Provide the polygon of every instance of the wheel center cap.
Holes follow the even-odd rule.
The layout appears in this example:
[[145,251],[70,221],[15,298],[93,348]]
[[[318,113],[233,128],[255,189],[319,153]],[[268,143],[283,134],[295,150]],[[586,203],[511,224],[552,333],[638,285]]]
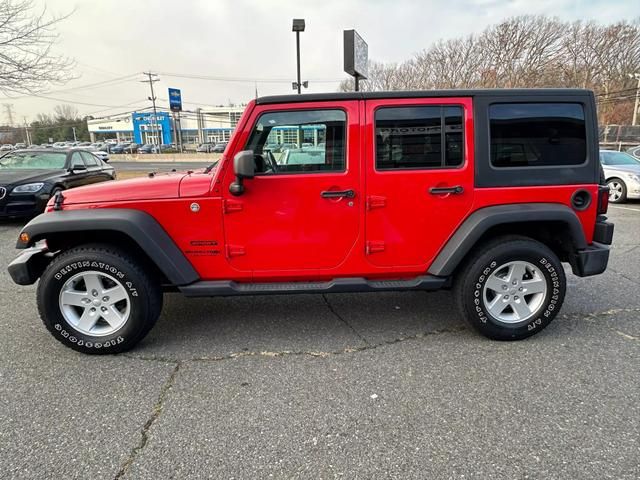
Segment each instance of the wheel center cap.
[[98,299],[94,299],[93,301],[93,305],[97,307],[101,305],[101,301]]
[[516,289],[514,288],[509,291],[509,292],[511,295],[515,295],[516,293]]

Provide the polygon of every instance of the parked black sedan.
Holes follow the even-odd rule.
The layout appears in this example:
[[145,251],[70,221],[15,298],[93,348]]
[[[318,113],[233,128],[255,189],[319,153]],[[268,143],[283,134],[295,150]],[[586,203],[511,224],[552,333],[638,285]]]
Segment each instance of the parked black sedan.
[[0,217],[27,217],[39,214],[43,211],[49,199],[59,191],[74,187],[116,179],[114,168],[106,164],[91,153],[81,149],[73,148],[71,149],[29,149],[12,151],[0,157]]

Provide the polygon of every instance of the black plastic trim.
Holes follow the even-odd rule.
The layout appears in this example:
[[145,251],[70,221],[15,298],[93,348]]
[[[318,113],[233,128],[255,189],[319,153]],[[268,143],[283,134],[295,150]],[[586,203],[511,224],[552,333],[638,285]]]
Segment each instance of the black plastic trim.
[[583,277],[595,275],[603,273],[607,268],[610,250],[605,246],[595,242],[587,248],[583,250],[576,252],[571,263],[573,273],[578,276]]
[[193,267],[168,234],[152,216],[139,210],[106,208],[104,209],[89,209],[52,212],[40,215],[29,222],[21,231],[29,234],[30,240],[29,244],[25,244],[18,241],[16,248],[25,248],[29,247],[39,240],[46,239],[48,234],[87,231],[115,231],[125,234],[130,238],[146,253],[172,284],[177,285],[184,285],[197,281],[199,276]]
[[9,264],[8,271],[13,281],[19,285],[30,285],[36,282],[48,264],[54,256],[48,252],[46,246],[35,246],[25,250]]
[[428,270],[429,274],[439,276],[449,276],[481,237],[488,229],[497,225],[513,223],[544,221],[557,221],[565,223],[569,226],[575,250],[586,249],[587,245],[582,226],[575,212],[565,205],[546,203],[530,203],[526,204],[513,204],[494,206],[483,208],[470,215],[457,230],[437,256]]
[[603,220],[597,220],[595,226],[593,240],[595,242],[607,245],[611,245],[612,244],[614,229],[614,224],[610,222]]
[[360,277],[334,279],[329,281],[309,282],[261,283],[239,283],[232,281],[200,281],[193,284],[179,287],[180,291],[187,297],[233,296],[244,295],[291,294],[316,293],[344,293],[404,290],[436,290],[448,286],[449,279],[427,275],[405,280],[370,280]]

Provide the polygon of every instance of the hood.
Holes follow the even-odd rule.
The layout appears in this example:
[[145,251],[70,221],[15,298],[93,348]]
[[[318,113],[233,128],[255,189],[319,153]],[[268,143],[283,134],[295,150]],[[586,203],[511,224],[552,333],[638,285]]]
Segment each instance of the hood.
[[37,182],[43,182],[55,177],[57,177],[65,173],[64,170],[32,169],[8,169],[0,168],[0,185],[12,185]]
[[181,180],[188,174],[184,173],[166,173],[118,181],[110,181],[82,187],[74,188],[64,192],[64,204],[96,203],[105,202],[117,202],[139,200],[147,200],[177,198],[179,194],[179,187]]

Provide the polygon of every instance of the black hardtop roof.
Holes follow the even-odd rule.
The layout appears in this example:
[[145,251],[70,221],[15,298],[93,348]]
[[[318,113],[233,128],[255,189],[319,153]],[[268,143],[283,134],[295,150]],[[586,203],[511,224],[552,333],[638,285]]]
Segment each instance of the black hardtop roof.
[[268,104],[304,102],[348,100],[385,99],[408,98],[468,97],[485,96],[565,96],[569,97],[578,96],[593,96],[593,92],[587,89],[551,88],[531,88],[527,89],[460,89],[438,90],[406,91],[347,92],[277,95],[256,98],[256,104]]

